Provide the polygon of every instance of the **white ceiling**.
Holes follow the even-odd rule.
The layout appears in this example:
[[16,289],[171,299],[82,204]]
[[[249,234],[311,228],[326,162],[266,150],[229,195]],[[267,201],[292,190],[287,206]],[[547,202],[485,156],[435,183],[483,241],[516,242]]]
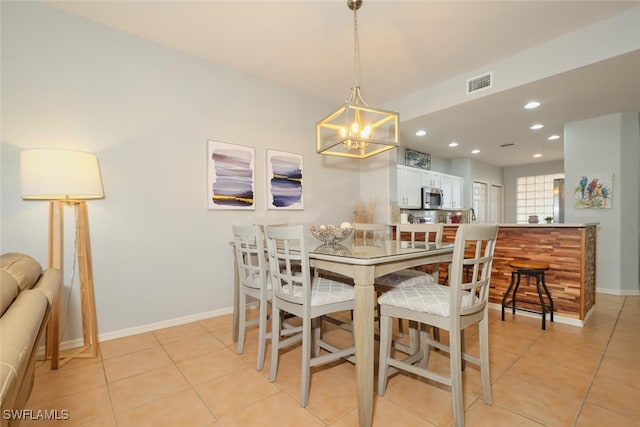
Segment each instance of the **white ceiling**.
[[[353,13],[346,7],[346,0],[236,1],[104,1],[92,0],[60,2],[46,0],[47,4],[92,20],[294,89],[337,105],[348,97],[354,78],[353,43]],[[639,1],[444,1],[366,0],[358,13],[361,59],[360,81],[364,97],[370,105],[380,105],[507,57],[638,6]],[[624,111],[640,111],[640,51],[630,54],[413,119],[402,123],[403,144],[444,158],[467,157],[471,148],[480,148],[479,159],[500,166],[505,166],[562,159],[562,142],[544,142],[551,132],[561,134],[563,123]],[[542,100],[545,106],[527,117],[522,109],[523,101],[531,98]],[[534,133],[528,129],[533,115],[546,124],[545,129]],[[421,126],[429,130],[426,138],[418,141],[412,133]],[[452,139],[462,144],[455,151],[445,147]],[[495,148],[503,143],[517,143],[516,147],[504,150]],[[536,161],[531,157],[534,151],[543,151],[544,156]],[[616,75],[611,79],[602,79],[608,75]]]

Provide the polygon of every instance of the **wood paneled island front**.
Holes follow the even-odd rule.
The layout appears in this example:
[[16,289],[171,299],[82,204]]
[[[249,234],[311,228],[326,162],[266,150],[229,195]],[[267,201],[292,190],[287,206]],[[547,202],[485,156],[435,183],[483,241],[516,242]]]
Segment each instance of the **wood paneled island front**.
[[[512,260],[530,259],[550,263],[550,268],[545,274],[546,282],[553,298],[556,316],[576,320],[570,324],[582,325],[595,304],[596,272],[596,235],[597,224],[500,224],[494,256],[489,303],[501,304],[502,298],[510,282],[512,269],[507,263]],[[538,300],[534,279],[531,286],[527,287],[526,282],[521,282],[518,299]],[[445,224],[443,241],[453,243],[458,224]]]

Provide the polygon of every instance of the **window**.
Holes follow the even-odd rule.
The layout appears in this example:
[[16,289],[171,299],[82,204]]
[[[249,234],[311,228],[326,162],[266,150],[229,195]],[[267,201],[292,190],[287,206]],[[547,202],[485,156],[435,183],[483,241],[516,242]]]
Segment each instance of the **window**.
[[517,180],[516,195],[516,223],[527,223],[529,215],[538,215],[540,222],[543,222],[545,217],[553,216],[553,199],[554,179],[564,178],[564,174],[551,174],[547,175],[520,177]]

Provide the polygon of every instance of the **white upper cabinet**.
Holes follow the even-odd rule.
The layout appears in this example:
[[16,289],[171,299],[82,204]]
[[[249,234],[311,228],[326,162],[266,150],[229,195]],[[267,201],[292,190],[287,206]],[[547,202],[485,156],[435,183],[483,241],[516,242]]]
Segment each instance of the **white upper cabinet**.
[[415,168],[402,165],[397,165],[397,186],[398,207],[403,208],[421,208],[422,199],[422,187],[442,188],[443,192],[443,208],[450,209],[463,208],[462,200],[463,188],[463,178],[432,171]]
[[402,208],[420,208],[421,204],[421,170],[416,168],[399,165],[397,167],[397,180],[398,186],[397,190],[398,206]]
[[426,171],[422,171],[422,186],[424,187],[441,188],[441,184],[442,174],[436,172]]
[[462,200],[463,196],[463,178],[461,177],[453,176],[452,179],[453,183],[452,187],[451,198],[452,208],[464,208]]
[[449,175],[441,175],[441,188],[443,191],[443,208],[450,209],[462,208],[462,191],[463,179],[460,177]]

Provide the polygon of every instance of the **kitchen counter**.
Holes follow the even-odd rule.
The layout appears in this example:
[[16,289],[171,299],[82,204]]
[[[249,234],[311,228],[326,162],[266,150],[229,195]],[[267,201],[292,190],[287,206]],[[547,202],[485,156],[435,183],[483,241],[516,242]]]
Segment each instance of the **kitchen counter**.
[[[572,224],[500,224],[494,256],[489,301],[495,304],[501,304],[502,297],[510,282],[512,269],[508,264],[511,260],[533,259],[537,261],[549,263],[550,268],[545,274],[545,280],[554,300],[556,317],[564,318],[568,323],[581,326],[587,319],[595,304],[596,234],[598,223]],[[531,286],[521,282],[518,298],[537,298],[534,280]],[[443,241],[453,243],[458,224],[445,224]]]

